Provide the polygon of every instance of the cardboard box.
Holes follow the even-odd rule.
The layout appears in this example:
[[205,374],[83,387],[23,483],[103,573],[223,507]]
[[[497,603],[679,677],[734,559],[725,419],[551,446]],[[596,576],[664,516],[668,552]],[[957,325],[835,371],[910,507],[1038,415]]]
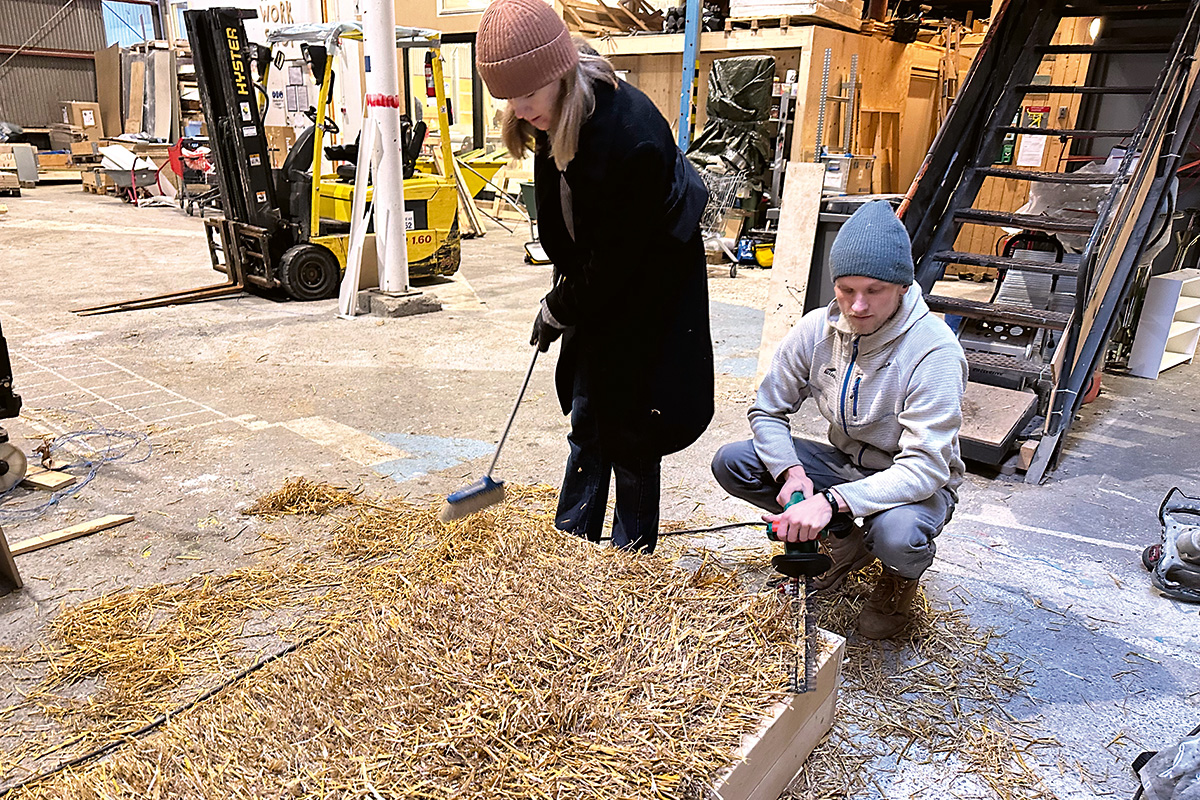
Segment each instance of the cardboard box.
[[296,139],[295,130],[290,126],[264,126],[268,147],[269,156],[272,167],[276,169],[281,168],[286,157]]
[[16,156],[10,152],[8,153],[0,153],[0,170],[10,170],[15,172],[17,168]]
[[79,128],[86,139],[98,140],[104,137],[103,124],[99,103],[70,101],[62,103],[62,124]]

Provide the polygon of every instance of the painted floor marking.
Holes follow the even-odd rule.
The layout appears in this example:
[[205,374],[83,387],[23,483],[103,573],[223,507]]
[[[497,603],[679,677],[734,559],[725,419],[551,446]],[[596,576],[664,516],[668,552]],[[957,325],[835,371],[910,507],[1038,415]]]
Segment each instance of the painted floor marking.
[[1011,510],[1001,506],[986,504],[982,508],[983,514],[979,515],[955,513],[954,520],[963,520],[1006,529],[1023,531],[1091,545],[1141,553],[1143,546],[1105,540],[1072,533],[1023,524],[1017,521]]
[[399,459],[409,458],[410,454],[386,444],[378,439],[351,427],[324,417],[307,417],[279,423],[280,426],[314,443],[327,448],[360,465],[370,467],[374,465]]

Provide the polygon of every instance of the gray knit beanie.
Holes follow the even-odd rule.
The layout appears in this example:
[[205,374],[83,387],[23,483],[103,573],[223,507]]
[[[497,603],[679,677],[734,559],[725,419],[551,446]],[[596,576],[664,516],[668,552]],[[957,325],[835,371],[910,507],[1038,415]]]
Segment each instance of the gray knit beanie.
[[831,281],[843,276],[863,276],[906,286],[914,281],[914,270],[910,239],[904,226],[896,216],[890,204],[883,199],[863,204],[841,227],[830,250],[830,267]]

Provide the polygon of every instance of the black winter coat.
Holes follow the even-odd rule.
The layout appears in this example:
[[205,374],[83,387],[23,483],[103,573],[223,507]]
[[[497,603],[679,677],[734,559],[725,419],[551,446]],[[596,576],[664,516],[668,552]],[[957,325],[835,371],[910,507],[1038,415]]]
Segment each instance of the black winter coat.
[[545,133],[538,133],[534,169],[540,241],[561,279],[545,299],[554,318],[570,328],[564,336],[556,374],[557,390],[564,414],[569,413],[574,394],[584,394],[598,424],[603,449],[610,458],[660,456],[686,448],[702,434],[713,417],[713,359],[709,323],[706,264],[699,223],[708,195],[700,176],[678,150],[666,121],[646,95],[623,81],[617,88],[597,82],[595,111],[581,129],[578,150],[563,174],[571,191],[575,238],[570,237],[563,220],[559,172],[550,154]]

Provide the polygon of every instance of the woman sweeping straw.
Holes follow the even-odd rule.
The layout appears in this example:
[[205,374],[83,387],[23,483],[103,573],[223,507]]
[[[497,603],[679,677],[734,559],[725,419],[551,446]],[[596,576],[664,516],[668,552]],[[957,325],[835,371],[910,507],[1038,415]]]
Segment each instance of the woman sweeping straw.
[[562,410],[571,417],[570,449],[556,515],[558,529],[599,541],[604,522],[610,479],[615,473],[616,493],[613,545],[652,553],[658,537],[661,458],[695,442],[713,416],[713,357],[708,318],[707,275],[699,221],[708,197],[702,180],[675,145],[667,122],[644,93],[617,79],[610,63],[581,41],[576,43],[546,0],[496,0],[483,13],[476,41],[476,66],[493,97],[509,101],[502,117],[502,141],[515,159],[533,150],[539,239],[555,267],[554,287],[542,300],[530,341],[544,353],[560,335],[563,339],[555,377]]

